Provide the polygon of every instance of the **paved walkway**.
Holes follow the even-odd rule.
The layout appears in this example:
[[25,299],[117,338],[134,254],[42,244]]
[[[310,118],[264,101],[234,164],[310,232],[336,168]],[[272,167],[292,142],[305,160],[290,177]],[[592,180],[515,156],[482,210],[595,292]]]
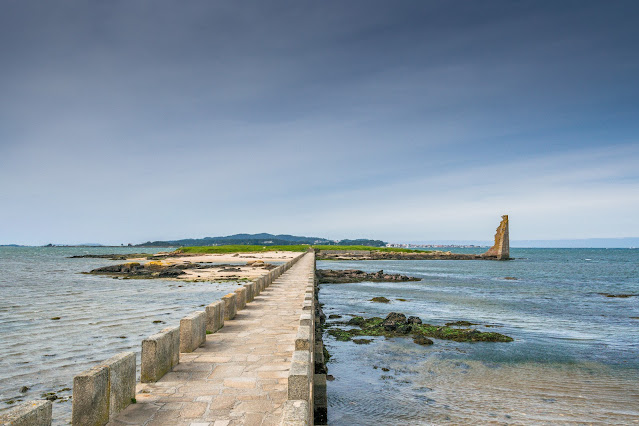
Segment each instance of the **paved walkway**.
[[109,425],[185,425],[196,426],[259,425],[278,425],[282,411],[282,405],[287,399],[287,378],[293,354],[306,285],[313,272],[313,256],[306,255],[266,289],[242,310],[238,312],[234,320],[226,321],[224,327],[216,333],[207,335],[206,343],[191,354],[180,354],[180,364],[155,384],[138,384],[136,402],[110,421]]

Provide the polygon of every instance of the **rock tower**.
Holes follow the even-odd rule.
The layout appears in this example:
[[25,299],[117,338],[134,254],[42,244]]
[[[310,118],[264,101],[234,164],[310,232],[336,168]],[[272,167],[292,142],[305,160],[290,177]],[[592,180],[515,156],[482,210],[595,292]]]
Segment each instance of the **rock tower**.
[[493,246],[486,252],[481,256],[488,257],[494,257],[500,260],[505,260],[509,259],[509,230],[508,215],[503,215],[501,222],[499,226],[496,230],[495,238],[495,242]]

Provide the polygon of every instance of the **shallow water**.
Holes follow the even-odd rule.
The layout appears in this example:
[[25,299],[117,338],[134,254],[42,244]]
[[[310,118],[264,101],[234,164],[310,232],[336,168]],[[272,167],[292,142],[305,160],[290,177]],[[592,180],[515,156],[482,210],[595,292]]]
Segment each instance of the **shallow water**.
[[[135,351],[138,358],[138,380],[140,343],[146,337],[166,327],[179,325],[179,320],[187,314],[202,308],[237,287],[237,283],[182,283],[166,280],[114,279],[110,277],[81,274],[99,266],[123,262],[103,259],[67,259],[70,255],[139,252],[155,252],[161,249],[143,250],[136,248],[0,248],[0,408],[9,407],[8,401],[40,399],[42,393],[55,391],[61,397],[71,396],[71,390],[59,391],[72,386],[73,376],[123,351]],[[55,424],[67,424],[70,417],[71,402],[54,401]],[[30,388],[25,394],[19,391],[24,385]]]
[[[378,270],[421,277],[421,282],[337,284],[323,284],[319,295],[326,314],[383,316],[393,311],[419,316],[425,322],[436,324],[459,320],[475,322],[480,330],[501,332],[514,338],[513,343],[464,343],[436,340],[434,346],[424,347],[414,344],[411,339],[375,337],[369,346],[339,341],[325,335],[325,342],[332,356],[328,367],[335,380],[328,383],[329,413],[330,424],[465,424],[472,423],[527,424],[594,423],[635,424],[639,422],[639,394],[636,385],[639,381],[639,297],[609,298],[598,293],[639,293],[639,250],[573,249],[515,249],[512,254],[518,259],[507,262],[477,261],[418,261],[318,262],[318,268]],[[390,304],[369,302],[375,295],[392,299]],[[505,281],[507,276],[519,278]]]

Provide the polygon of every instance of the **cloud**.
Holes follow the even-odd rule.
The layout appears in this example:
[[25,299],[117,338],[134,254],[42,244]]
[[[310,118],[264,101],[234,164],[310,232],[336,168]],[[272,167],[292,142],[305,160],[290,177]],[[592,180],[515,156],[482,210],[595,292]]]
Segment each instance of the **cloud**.
[[341,237],[364,236],[391,240],[433,238],[486,238],[501,213],[510,212],[519,238],[611,236],[637,234],[632,212],[636,205],[636,141],[639,86],[634,84],[639,67],[634,2],[615,8],[595,2],[562,2],[551,7],[525,2],[467,3],[462,8],[437,2],[404,2],[400,6],[378,1],[328,2],[306,5],[290,2],[198,2],[177,6],[169,1],[89,3],[71,2],[38,5],[11,2],[0,17],[0,53],[5,60],[0,86],[0,196],[7,208],[0,210],[0,242],[34,243],[91,241],[120,242],[266,231]]

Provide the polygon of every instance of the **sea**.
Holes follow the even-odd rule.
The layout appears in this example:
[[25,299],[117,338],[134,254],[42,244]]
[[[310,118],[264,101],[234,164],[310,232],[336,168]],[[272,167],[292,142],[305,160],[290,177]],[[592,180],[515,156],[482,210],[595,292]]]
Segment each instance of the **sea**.
[[[330,425],[515,424],[639,424],[639,280],[639,249],[511,249],[511,261],[318,261],[318,268],[377,270],[419,277],[422,281],[395,283],[321,284],[320,297],[325,314],[376,316],[382,317],[393,311],[420,317],[424,322],[435,324],[464,320],[476,323],[475,328],[505,334],[516,339],[510,343],[461,343],[434,339],[433,346],[419,346],[408,338],[371,337],[372,343],[363,345],[323,337],[330,354],[328,392]],[[69,259],[72,255],[140,252],[140,248],[0,247],[0,408],[54,393],[59,398],[53,402],[55,425],[69,424],[73,376],[125,350],[139,353],[141,340],[163,328],[178,325],[181,317],[216,300],[237,286],[234,282],[183,283],[167,280],[127,280],[84,274],[94,268],[120,262],[103,259]],[[391,299],[387,305],[369,301],[376,295]],[[636,296],[610,298],[606,294]]]
[[139,378],[141,340],[165,328],[179,325],[179,320],[193,311],[200,310],[237,287],[237,282],[181,282],[166,280],[122,279],[84,274],[94,268],[124,262],[105,259],[83,258],[68,258],[74,255],[144,252],[148,253],[169,250],[165,248],[150,249],[109,247],[90,248],[72,247],[0,247],[0,410],[23,401],[53,397],[53,416],[55,425],[69,424],[71,413],[71,390],[74,376],[121,352],[130,351],[136,352]]
[[[325,314],[343,316],[327,322],[342,321],[352,315],[384,317],[392,311],[420,317],[423,322],[438,325],[461,320],[472,322],[477,330],[498,332],[513,337],[510,343],[477,342],[467,343],[434,339],[433,346],[419,346],[409,338],[370,337],[370,344],[337,341],[325,333],[324,342],[330,354],[327,382],[329,425],[511,424],[639,424],[639,249],[534,249],[512,248],[510,261],[318,261],[317,269],[359,269],[369,272],[382,271],[418,277],[422,281],[393,283],[321,284],[319,296]],[[390,304],[371,302],[377,296],[387,297]],[[455,248],[456,252],[477,252]]]

